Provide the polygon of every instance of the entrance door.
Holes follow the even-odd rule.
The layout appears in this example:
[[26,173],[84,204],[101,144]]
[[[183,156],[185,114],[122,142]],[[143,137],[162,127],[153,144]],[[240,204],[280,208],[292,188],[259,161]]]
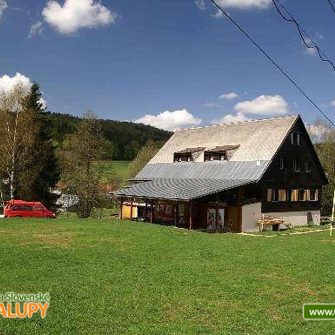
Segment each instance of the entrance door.
[[223,208],[217,208],[219,209],[213,208],[208,208],[207,211],[207,230],[210,231],[218,231],[216,230],[222,231],[224,227],[225,223],[225,209]]
[[240,231],[239,222],[239,207],[235,206],[229,206],[228,209],[227,213],[228,215],[228,225],[230,228],[232,232],[238,232]]

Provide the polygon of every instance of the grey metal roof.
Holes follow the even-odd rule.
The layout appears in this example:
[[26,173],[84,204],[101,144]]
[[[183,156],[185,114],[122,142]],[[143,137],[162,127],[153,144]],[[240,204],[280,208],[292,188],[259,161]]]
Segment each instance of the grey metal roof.
[[114,193],[116,196],[133,197],[145,199],[160,199],[177,200],[188,201],[194,199],[200,198],[205,196],[251,183],[253,181],[247,180],[236,180],[196,179],[192,178],[182,179],[163,179],[159,178],[151,181],[143,182],[136,184],[118,191]]
[[157,178],[162,178],[190,179],[194,178],[198,179],[231,180],[258,180],[265,171],[270,161],[248,161],[244,162],[228,161],[213,161],[209,162],[196,163],[190,162],[170,163],[154,164],[147,164],[133,180],[151,180]]

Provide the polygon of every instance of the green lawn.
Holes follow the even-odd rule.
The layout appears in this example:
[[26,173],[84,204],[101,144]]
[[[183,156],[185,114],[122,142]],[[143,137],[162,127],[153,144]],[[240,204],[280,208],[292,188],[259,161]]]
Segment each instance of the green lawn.
[[128,169],[130,162],[128,161],[100,161],[97,165],[98,172],[100,173],[101,181],[103,182],[107,182],[113,179],[114,176],[117,176],[120,180],[122,184],[125,183],[128,177]]
[[210,234],[188,231],[156,225],[106,220],[35,220],[0,220],[0,292],[51,292],[51,305],[46,319],[16,320],[0,319],[0,334],[141,334],[145,335],[156,334],[270,334],[332,334],[335,329],[335,321],[302,321],[302,304],[309,302],[335,302],[335,235],[332,239],[327,231],[301,235],[266,237],[243,236],[234,234]]

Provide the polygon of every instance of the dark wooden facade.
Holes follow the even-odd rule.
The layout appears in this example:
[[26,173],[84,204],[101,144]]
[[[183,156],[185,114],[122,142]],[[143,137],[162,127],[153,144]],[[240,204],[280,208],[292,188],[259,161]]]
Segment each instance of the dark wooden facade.
[[[298,120],[284,141],[274,158],[271,164],[261,180],[262,198],[262,213],[273,212],[304,211],[321,209],[322,185],[327,184],[327,179],[322,168],[309,136],[301,119]],[[267,198],[267,189],[304,190],[318,190],[318,201],[286,201],[270,202]],[[292,144],[292,133],[297,133],[301,135],[300,144]],[[298,161],[300,166],[300,172],[294,170],[294,160]],[[309,162],[309,167],[306,172],[306,162]],[[284,167],[280,166],[284,161]]]

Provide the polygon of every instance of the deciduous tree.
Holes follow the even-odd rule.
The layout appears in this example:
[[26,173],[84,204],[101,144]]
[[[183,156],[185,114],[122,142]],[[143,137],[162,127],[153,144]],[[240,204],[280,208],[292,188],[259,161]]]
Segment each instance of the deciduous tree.
[[70,151],[65,154],[64,163],[64,171],[63,178],[70,189],[70,192],[75,194],[80,198],[76,208],[79,217],[84,218],[89,217],[100,196],[99,189],[99,177],[94,167],[94,163],[102,158],[104,154],[104,148],[106,148],[106,141],[103,136],[101,125],[93,113],[89,111],[84,116],[83,121],[80,122],[75,132],[70,139]]

